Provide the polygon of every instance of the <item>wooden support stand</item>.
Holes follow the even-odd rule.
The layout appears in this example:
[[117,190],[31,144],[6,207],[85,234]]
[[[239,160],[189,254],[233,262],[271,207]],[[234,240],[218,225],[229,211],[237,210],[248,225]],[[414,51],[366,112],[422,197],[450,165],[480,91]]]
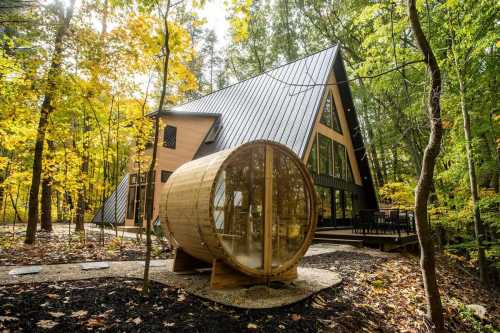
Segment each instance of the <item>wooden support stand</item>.
[[261,278],[249,276],[237,271],[220,261],[221,260],[213,259],[212,270],[210,282],[210,287],[213,289],[228,289],[257,284],[264,284],[273,281],[291,281],[297,278],[297,265],[279,275],[268,278]]
[[198,259],[193,257],[182,250],[183,249],[179,247],[175,249],[175,255],[173,267],[173,271],[178,273],[183,272],[193,271],[197,269],[208,268],[210,267],[210,264]]

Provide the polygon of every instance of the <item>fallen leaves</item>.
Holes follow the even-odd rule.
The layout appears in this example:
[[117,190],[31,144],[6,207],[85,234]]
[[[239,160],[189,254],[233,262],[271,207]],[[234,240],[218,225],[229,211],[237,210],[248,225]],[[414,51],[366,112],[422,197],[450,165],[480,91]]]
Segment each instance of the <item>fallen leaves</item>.
[[258,327],[256,324],[252,323],[248,323],[247,328],[250,329],[257,329]]
[[[105,243],[102,247],[99,241],[100,233],[88,230],[84,237],[74,233],[70,237],[65,227],[55,223],[53,233],[39,232],[37,236],[37,243],[31,246],[25,246],[24,241],[25,226],[16,227],[13,235],[12,228],[4,228],[0,225],[0,266],[25,265],[54,264],[77,262],[96,261],[129,260],[139,260],[144,259],[144,245],[135,241],[136,239],[118,238],[113,235],[105,234]],[[172,255],[167,245],[154,243],[154,249],[152,259],[166,259]]]
[[136,318],[127,320],[127,322],[131,322],[137,325],[141,324],[143,322],[141,318],[140,317],[136,317]]
[[72,312],[70,316],[70,317],[75,318],[80,318],[86,316],[87,316],[88,312],[89,311],[84,310],[80,310],[78,311]]
[[11,316],[0,316],[0,322],[1,322],[18,321],[19,319],[19,318]]
[[66,315],[64,314],[66,313],[60,312],[48,312],[48,314],[55,318],[59,318]]
[[60,323],[50,320],[41,320],[36,323],[36,325],[37,327],[45,329],[51,329],[55,327],[55,326],[59,324]]

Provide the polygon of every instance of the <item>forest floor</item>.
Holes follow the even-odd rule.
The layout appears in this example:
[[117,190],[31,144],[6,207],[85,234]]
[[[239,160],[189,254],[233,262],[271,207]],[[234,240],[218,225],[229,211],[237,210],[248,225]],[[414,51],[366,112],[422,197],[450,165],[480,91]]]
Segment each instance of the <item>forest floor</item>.
[[[0,228],[0,266],[73,263],[97,261],[143,260],[145,256],[145,238],[138,242],[136,238],[121,237],[122,233],[118,233],[119,238],[107,230],[101,242],[101,232],[96,228],[87,229],[85,233],[68,232],[68,225],[55,225],[52,233],[38,231],[36,243],[32,245],[24,245],[25,226],[21,225],[14,228],[2,226]],[[157,240],[153,242],[152,259],[165,259],[170,258],[172,254],[167,244]]]
[[[371,255],[362,249],[346,246],[339,246],[336,252],[305,257],[301,262],[302,266],[335,270],[341,274],[343,281],[339,287],[327,289],[301,302],[279,308],[263,310],[245,310],[224,306],[187,294],[184,290],[153,282],[150,297],[141,295],[141,280],[126,278],[103,278],[87,280],[6,285],[0,286],[0,330],[33,332],[44,331],[76,332],[93,330],[122,331],[238,332],[243,331],[282,332],[412,332],[427,331],[424,322],[425,305],[418,259],[410,255]],[[447,330],[451,332],[497,332],[500,328],[500,296],[497,291],[482,289],[476,280],[458,270],[444,258],[438,258],[438,272]],[[486,307],[486,316],[481,320],[466,307],[471,304],[478,304]]]

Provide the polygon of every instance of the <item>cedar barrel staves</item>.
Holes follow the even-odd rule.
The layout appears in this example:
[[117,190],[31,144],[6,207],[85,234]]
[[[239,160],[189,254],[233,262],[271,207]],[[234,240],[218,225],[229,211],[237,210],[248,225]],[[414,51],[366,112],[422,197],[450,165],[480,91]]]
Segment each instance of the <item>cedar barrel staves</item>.
[[175,271],[212,265],[212,287],[225,287],[278,280],[291,280],[297,276],[296,269],[298,261],[304,254],[312,241],[317,219],[315,191],[311,177],[301,160],[287,147],[275,142],[259,140],[247,143],[235,148],[221,151],[184,164],[170,176],[162,191],[160,210],[162,226],[176,250]]

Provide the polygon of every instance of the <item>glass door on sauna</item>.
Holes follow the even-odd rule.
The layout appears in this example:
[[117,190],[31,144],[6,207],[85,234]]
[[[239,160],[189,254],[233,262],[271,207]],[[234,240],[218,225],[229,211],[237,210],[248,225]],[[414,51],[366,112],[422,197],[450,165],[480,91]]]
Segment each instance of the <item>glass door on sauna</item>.
[[269,146],[262,147],[250,147],[237,153],[222,170],[217,178],[214,194],[213,216],[216,230],[226,251],[240,264],[258,271],[270,272],[291,258],[300,249],[305,239],[311,200],[307,196],[306,185],[298,165],[287,155]]

